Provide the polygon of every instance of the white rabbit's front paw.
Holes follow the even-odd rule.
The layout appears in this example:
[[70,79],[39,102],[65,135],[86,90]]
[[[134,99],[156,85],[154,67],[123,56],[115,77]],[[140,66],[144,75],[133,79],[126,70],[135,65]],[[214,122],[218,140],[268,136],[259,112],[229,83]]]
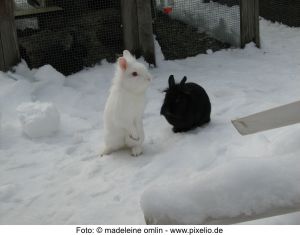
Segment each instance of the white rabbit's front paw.
[[140,138],[138,132],[136,128],[132,127],[131,129],[130,127],[129,134],[129,138],[135,141],[139,141]]
[[135,157],[136,157],[142,154],[143,150],[141,146],[136,146],[131,149],[132,153],[131,155]]
[[141,145],[140,144],[140,139],[132,136],[130,134],[125,138],[125,142],[128,147],[131,148],[135,146]]

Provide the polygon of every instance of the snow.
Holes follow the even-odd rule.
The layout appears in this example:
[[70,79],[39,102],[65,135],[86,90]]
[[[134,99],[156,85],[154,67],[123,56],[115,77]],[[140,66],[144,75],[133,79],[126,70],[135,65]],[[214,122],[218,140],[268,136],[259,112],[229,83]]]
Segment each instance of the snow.
[[60,121],[60,117],[58,112],[55,106],[51,103],[43,103],[39,102],[34,102],[24,103],[18,106],[17,110],[19,117],[20,122],[22,126],[23,132],[28,136],[34,138],[51,136],[59,129]]
[[207,224],[210,219],[227,221],[223,218],[232,218],[240,216],[246,216],[259,215],[275,209],[294,207],[292,205],[300,205],[300,187],[294,184],[300,181],[300,171],[294,164],[299,165],[300,161],[298,156],[293,155],[291,156],[277,157],[267,156],[263,158],[237,158],[231,159],[221,164],[215,164],[209,171],[205,170],[200,174],[194,175],[191,180],[178,181],[173,185],[162,185],[146,191],[142,197],[142,206],[146,219],[155,224],[159,223],[170,224]]
[[[38,21],[37,17],[30,17],[32,18],[22,19],[16,19],[15,24],[16,22],[16,28],[20,30],[24,30],[28,28],[31,29],[38,29]],[[21,11],[30,9],[34,9],[34,7],[28,4],[27,1],[28,0],[14,0],[15,4],[15,10],[17,11]],[[40,3],[41,3],[43,4],[44,3],[40,1]]]
[[[181,207],[185,222],[193,222],[202,220],[210,215],[217,217],[256,213],[260,213],[274,206],[284,206],[299,202],[300,126],[296,125],[243,137],[238,134],[231,124],[229,120],[269,108],[299,100],[300,72],[300,29],[287,27],[261,20],[262,49],[258,49],[251,43],[244,49],[230,49],[177,61],[164,61],[157,45],[157,59],[158,67],[150,71],[155,78],[147,94],[148,102],[144,117],[145,136],[144,155],[134,159],[127,150],[116,152],[109,156],[99,157],[103,135],[102,116],[105,102],[114,72],[114,65],[105,62],[93,68],[86,69],[69,77],[64,77],[50,66],[29,70],[24,62],[18,65],[14,72],[0,73],[0,113],[2,114],[0,140],[0,224],[145,224],[142,208],[153,213],[160,213],[159,204],[167,214]],[[174,74],[177,81],[186,75],[189,81],[197,82],[206,89],[212,103],[212,122],[206,126],[187,133],[175,134],[171,131],[171,127],[159,113],[164,96],[162,91],[167,85],[167,80],[170,74]],[[25,103],[40,103],[52,104],[60,115],[60,128],[51,137],[29,138],[23,133],[16,108]],[[282,216],[248,222],[254,224],[300,224],[300,212]],[[157,205],[149,208],[154,202],[154,198]]]
[[16,10],[22,10],[26,9],[25,10],[29,8],[30,9],[34,8],[26,2],[28,1],[26,0],[14,0]]

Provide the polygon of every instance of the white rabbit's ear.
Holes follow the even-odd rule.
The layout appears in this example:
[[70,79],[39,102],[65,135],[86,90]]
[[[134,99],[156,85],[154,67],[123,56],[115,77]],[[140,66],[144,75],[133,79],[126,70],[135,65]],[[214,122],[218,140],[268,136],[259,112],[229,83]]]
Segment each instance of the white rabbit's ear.
[[120,68],[124,71],[127,69],[128,65],[128,64],[125,58],[124,57],[120,57],[118,60],[118,64]]
[[124,57],[128,60],[134,60],[135,59],[132,55],[128,50],[124,50],[123,53],[123,57]]

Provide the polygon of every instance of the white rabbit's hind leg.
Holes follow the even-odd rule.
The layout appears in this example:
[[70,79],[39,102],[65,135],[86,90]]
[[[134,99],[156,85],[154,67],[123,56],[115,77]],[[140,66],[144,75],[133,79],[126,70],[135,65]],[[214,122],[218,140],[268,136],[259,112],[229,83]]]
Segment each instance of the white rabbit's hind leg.
[[142,146],[135,146],[131,148],[131,155],[135,157],[136,157],[142,154],[143,152]]
[[104,148],[103,146],[100,152],[100,155],[101,157],[105,155],[108,155],[114,151],[115,150],[111,148],[106,146],[105,144]]
[[105,143],[101,151],[101,156],[105,155],[109,155],[109,154],[122,148],[125,146],[124,136],[120,135],[118,135],[108,134],[105,138]]
[[105,145],[103,146],[105,147],[102,147],[100,155],[102,158],[102,156],[111,154],[111,153],[121,149],[124,148],[125,145],[124,144],[120,144],[118,145],[111,146]]

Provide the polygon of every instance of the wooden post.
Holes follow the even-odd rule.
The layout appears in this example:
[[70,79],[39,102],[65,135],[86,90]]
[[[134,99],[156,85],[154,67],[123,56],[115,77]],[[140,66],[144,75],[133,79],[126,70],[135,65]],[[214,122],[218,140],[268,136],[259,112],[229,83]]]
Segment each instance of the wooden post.
[[142,54],[147,62],[156,66],[155,53],[153,34],[152,20],[151,5],[151,0],[137,0],[138,25],[139,37],[139,43],[142,53]]
[[4,55],[2,47],[2,43],[1,32],[0,35],[0,72],[2,69],[2,71],[6,70],[5,67],[4,59]]
[[151,0],[121,0],[122,21],[124,42],[124,47],[132,53],[138,57],[142,55],[149,64],[156,65],[155,59],[155,55],[154,44],[152,23],[151,6]]
[[247,43],[252,42],[252,41],[256,43],[257,47],[260,47],[259,26],[259,0],[240,0],[240,31],[241,45],[242,49]]
[[137,11],[136,0],[121,0],[121,5],[122,23],[123,31],[124,45],[125,49],[129,50],[131,53],[137,56],[140,56],[139,44],[139,40]]
[[0,70],[6,71],[12,66],[16,65],[20,60],[20,55],[18,45],[17,36],[14,18],[14,0],[1,0],[0,3]]

